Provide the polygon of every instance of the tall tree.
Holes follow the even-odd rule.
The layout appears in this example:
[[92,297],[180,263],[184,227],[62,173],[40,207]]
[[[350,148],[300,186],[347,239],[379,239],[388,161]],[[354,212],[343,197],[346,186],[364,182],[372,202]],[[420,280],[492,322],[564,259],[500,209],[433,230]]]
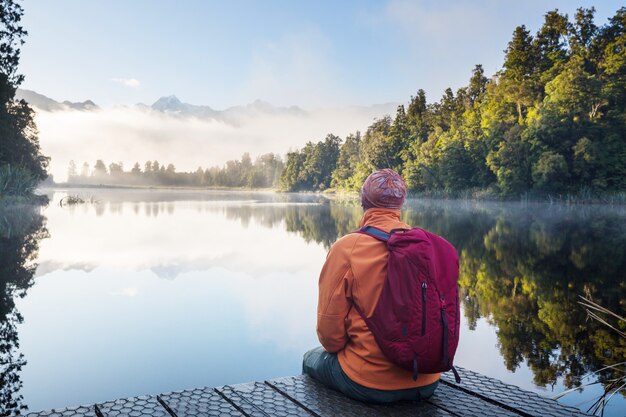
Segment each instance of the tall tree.
[[556,9],[545,14],[543,25],[537,33],[534,40],[535,53],[537,56],[537,69],[541,77],[541,83],[545,86],[546,78],[554,76],[553,69],[558,71],[560,65],[566,61],[568,57],[568,52],[567,48],[568,42],[568,37],[571,31],[571,24],[569,23],[567,15],[560,14]]
[[590,9],[580,8],[576,10],[575,19],[571,32],[570,43],[573,54],[581,56],[587,59],[591,58],[591,51],[594,39],[598,32],[598,28],[594,22],[595,7],[588,8]]
[[518,115],[518,123],[523,123],[526,113],[525,111],[527,107],[531,106],[536,98],[537,92],[535,81],[532,77],[535,75],[536,59],[533,48],[533,38],[523,24],[516,28],[505,52],[504,70],[502,73],[502,84],[507,96],[511,102],[515,104]]
[[98,177],[102,177],[107,175],[107,168],[103,160],[98,159],[94,165],[94,169],[93,176]]
[[90,174],[90,167],[88,163],[86,162],[84,162],[81,168],[80,176],[83,177],[88,177]]
[[332,180],[331,185],[334,187],[353,190],[358,188],[361,185],[351,181],[356,173],[357,165],[360,161],[360,155],[359,148],[361,140],[360,132],[357,131],[356,134],[351,134],[347,136],[345,141],[340,149],[336,167],[332,173]]
[[76,164],[72,159],[69,163],[68,170],[68,179],[74,177],[78,176]]
[[24,79],[23,75],[18,73],[18,67],[20,56],[20,48],[27,33],[21,25],[23,10],[21,6],[13,0],[0,0],[0,142],[0,165],[11,165],[26,171],[36,181],[45,179],[47,175],[46,170],[49,159],[41,154],[37,130],[33,118],[33,111],[24,100],[15,101],[15,92]]
[[486,76],[485,78],[483,66],[479,64],[474,67],[469,83],[467,94],[469,101],[472,106],[476,103],[478,103],[482,100],[484,95],[486,92],[486,87],[488,80]]

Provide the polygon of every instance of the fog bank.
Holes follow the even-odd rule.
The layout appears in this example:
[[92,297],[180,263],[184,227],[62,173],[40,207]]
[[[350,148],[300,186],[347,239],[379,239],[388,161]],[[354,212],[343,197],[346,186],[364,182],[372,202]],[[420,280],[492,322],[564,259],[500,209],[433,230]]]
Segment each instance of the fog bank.
[[156,111],[150,108],[140,106],[107,108],[84,111],[69,109],[58,111],[46,111],[37,109],[36,120],[43,154],[51,157],[49,171],[57,182],[66,180],[69,161],[74,160],[79,169],[84,162],[88,162],[92,168],[97,159],[102,159],[105,163],[122,162],[125,170],[129,170],[136,161],[142,166],[146,160],[157,160],[161,163],[173,163],[178,171],[191,171],[200,166],[204,168],[222,164],[228,160],[240,158],[244,152],[248,152],[254,157],[261,154],[272,152],[284,155],[287,151],[301,147],[308,141],[321,141],[329,132],[342,137],[357,130],[365,130],[374,119],[395,112],[396,103],[369,107],[356,107],[334,108],[295,112],[271,111],[249,111],[249,107],[242,107],[242,113],[225,121],[215,118],[204,118],[177,113]]

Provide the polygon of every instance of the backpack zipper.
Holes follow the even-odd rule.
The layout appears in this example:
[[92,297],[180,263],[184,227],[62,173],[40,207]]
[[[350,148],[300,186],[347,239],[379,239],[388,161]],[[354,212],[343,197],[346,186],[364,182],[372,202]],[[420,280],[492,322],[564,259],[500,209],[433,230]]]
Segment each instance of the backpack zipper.
[[427,284],[426,282],[423,282],[421,286],[422,288],[422,326],[421,335],[423,336],[425,335],[426,325],[426,302],[427,298],[426,294]]
[[446,308],[444,296],[440,296],[440,303],[441,321],[443,330],[442,335],[443,335],[442,346],[442,360],[445,367],[449,367],[448,342],[449,344],[448,337],[448,330],[449,326],[446,314]]
[[458,287],[457,290],[457,294],[456,301],[457,299],[455,311],[454,334],[455,338],[457,335],[457,328],[456,324],[459,319],[460,311],[459,312],[460,308],[459,298]]

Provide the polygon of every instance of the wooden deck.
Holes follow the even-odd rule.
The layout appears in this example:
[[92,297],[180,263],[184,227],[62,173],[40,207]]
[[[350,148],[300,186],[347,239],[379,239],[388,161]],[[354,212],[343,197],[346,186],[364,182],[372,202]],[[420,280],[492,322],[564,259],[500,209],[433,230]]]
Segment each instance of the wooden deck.
[[266,417],[270,416],[327,417],[344,417],[473,416],[543,416],[555,417],[588,416],[577,409],[562,405],[555,401],[460,367],[461,384],[456,384],[452,375],[443,374],[441,383],[433,397],[423,402],[407,402],[390,405],[369,405],[349,399],[337,392],[326,388],[314,380],[304,375],[212,388],[201,388],[152,396],[145,396],[111,401],[93,405],[31,413],[29,417],[138,417],[143,416],[166,417],[192,417],[233,416]]

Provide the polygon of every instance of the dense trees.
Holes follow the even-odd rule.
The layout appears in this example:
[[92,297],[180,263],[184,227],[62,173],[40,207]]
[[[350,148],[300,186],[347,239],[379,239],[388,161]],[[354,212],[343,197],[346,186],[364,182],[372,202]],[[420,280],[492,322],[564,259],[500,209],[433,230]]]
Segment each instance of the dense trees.
[[335,168],[332,173],[331,187],[351,189],[356,187],[355,180],[359,180],[352,174],[359,170],[360,157],[359,150],[361,139],[360,131],[355,133],[357,134],[347,136],[345,142],[341,145]]
[[594,8],[578,10],[572,22],[557,10],[546,13],[543,25],[534,36],[523,25],[516,28],[506,49],[503,68],[488,80],[480,64],[475,67],[467,86],[456,91],[446,90],[439,102],[428,104],[423,89],[412,97],[407,108],[399,106],[395,116],[375,120],[362,139],[359,134],[349,136],[343,144],[338,141],[339,155],[329,151],[328,159],[337,163],[331,170],[331,183],[313,178],[317,175],[328,176],[310,155],[323,153],[327,142],[308,143],[305,148],[288,154],[281,184],[286,190],[320,190],[330,187],[355,190],[372,170],[389,167],[402,173],[411,191],[440,190],[492,189],[502,195],[517,195],[524,192],[575,192],[583,188],[595,191],[626,190],[626,8],[619,9],[606,25],[599,27],[594,22]]
[[[46,178],[46,168],[49,160],[41,154],[38,140],[37,131],[33,118],[33,111],[24,100],[15,101],[15,92],[25,77],[17,72],[20,55],[20,46],[24,43],[23,39],[27,33],[20,24],[23,13],[22,7],[13,0],[0,0],[0,156],[0,183],[2,187],[1,193],[7,190],[14,190],[17,194],[21,190],[28,191],[32,190],[32,185]],[[16,182],[25,186],[19,187],[11,186]]]
[[280,183],[283,188],[293,191],[308,190],[320,191],[330,187],[333,172],[337,167],[337,162],[339,158],[341,142],[340,138],[329,133],[324,141],[318,142],[316,145],[309,141],[302,150],[288,153],[285,169],[281,176]]
[[205,170],[200,167],[195,172],[178,172],[173,164],[162,165],[157,161],[146,161],[143,170],[137,161],[129,172],[125,171],[122,163],[112,163],[107,166],[103,160],[97,160],[92,171],[87,162],[83,163],[80,176],[77,172],[75,162],[71,160],[68,168],[68,182],[71,183],[87,185],[92,184],[125,185],[209,187],[231,187],[264,188],[277,187],[284,165],[280,157],[272,153],[261,155],[253,162],[248,152],[239,160],[228,161],[224,167],[213,167]]

